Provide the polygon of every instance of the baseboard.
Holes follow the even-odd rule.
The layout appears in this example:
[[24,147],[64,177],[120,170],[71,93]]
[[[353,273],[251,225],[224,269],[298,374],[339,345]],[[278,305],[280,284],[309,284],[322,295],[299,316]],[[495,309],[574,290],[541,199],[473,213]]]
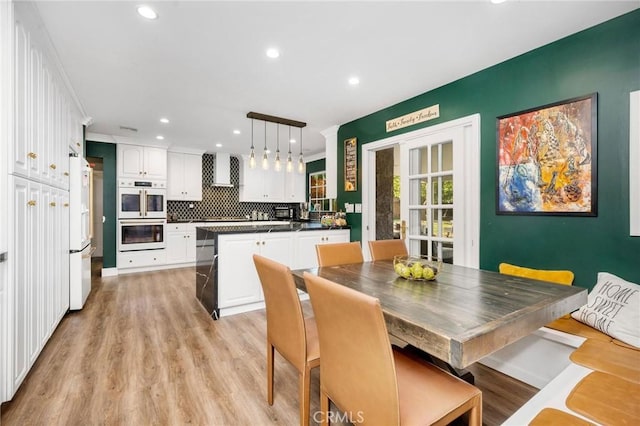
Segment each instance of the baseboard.
[[117,276],[118,274],[118,269],[116,268],[102,268],[101,272],[101,276],[104,277],[113,276]]

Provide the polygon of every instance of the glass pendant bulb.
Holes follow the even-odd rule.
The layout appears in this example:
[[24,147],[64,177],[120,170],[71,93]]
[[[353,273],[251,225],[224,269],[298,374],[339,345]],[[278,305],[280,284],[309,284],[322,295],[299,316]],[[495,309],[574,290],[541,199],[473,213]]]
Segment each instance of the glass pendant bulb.
[[298,165],[298,172],[302,174],[303,173],[305,172],[305,165],[304,160],[302,154],[301,154],[299,158]]
[[281,169],[281,163],[280,159],[279,150],[277,150],[276,153],[274,167],[275,171],[280,171]]
[[269,168],[268,154],[267,153],[265,149],[263,156],[262,163],[262,167],[264,170],[268,170]]
[[252,147],[250,152],[249,165],[251,169],[255,168],[256,164],[255,151],[253,147]]
[[290,173],[293,171],[293,166],[291,152],[288,153],[286,168],[287,172]]

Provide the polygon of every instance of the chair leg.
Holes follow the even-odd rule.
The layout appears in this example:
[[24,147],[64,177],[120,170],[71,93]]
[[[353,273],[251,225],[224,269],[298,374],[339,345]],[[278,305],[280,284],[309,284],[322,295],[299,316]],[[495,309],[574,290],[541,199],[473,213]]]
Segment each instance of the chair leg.
[[310,406],[310,370],[307,364],[299,376],[299,388],[300,410],[300,426],[309,426]]
[[329,419],[329,399],[328,395],[321,390],[320,394],[321,416],[322,416],[321,423],[322,426],[327,426],[330,424]]
[[273,405],[273,391],[274,383],[273,385],[274,365],[274,347],[269,340],[267,342],[267,400],[269,405]]
[[475,398],[475,403],[472,407],[470,411],[468,412],[469,416],[468,422],[469,426],[482,426],[482,399],[481,394]]

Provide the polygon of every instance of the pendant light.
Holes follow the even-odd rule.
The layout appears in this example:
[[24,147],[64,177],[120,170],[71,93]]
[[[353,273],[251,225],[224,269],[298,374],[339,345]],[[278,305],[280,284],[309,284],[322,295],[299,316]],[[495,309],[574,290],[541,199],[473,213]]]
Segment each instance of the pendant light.
[[290,173],[293,171],[293,167],[291,149],[291,126],[289,126],[288,148],[288,154],[286,168],[287,172]]
[[279,148],[279,124],[276,123],[276,130],[277,128],[276,137],[276,141],[277,145],[275,157],[274,170],[278,173],[281,169],[280,155]]
[[254,119],[252,119],[251,122],[251,146],[250,150],[249,165],[251,169],[255,168],[256,164],[255,154],[254,143]]
[[264,123],[264,149],[262,163],[262,167],[264,170],[268,170],[269,166],[267,150],[267,143],[266,124],[266,120]]
[[300,127],[300,154],[298,164],[298,172],[302,174],[303,173],[305,172],[305,165],[303,157],[302,148],[302,127]]

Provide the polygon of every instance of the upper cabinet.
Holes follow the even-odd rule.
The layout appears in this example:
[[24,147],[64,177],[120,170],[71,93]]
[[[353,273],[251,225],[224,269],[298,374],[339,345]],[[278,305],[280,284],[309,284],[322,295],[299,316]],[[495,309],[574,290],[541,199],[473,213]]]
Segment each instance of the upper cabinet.
[[13,45],[15,54],[13,63],[14,77],[14,140],[10,145],[11,167],[10,173],[62,189],[68,189],[69,181],[69,163],[68,159],[70,147],[77,151],[82,151],[82,114],[59,77],[56,66],[50,61],[38,42],[38,37],[28,30],[18,16],[15,22]]
[[168,152],[167,157],[167,200],[177,200],[202,201],[202,156],[199,154],[195,154],[175,152]]
[[163,148],[135,145],[124,144],[120,143],[117,147],[118,155],[117,165],[118,173],[118,178],[128,178],[158,180],[167,180],[167,151]]
[[249,161],[247,156],[243,156],[240,161],[240,182],[239,201],[244,202],[278,202],[293,203],[305,201],[305,175],[296,172],[288,173],[286,170],[276,171],[272,168],[264,170],[258,165],[253,169],[249,167]]

